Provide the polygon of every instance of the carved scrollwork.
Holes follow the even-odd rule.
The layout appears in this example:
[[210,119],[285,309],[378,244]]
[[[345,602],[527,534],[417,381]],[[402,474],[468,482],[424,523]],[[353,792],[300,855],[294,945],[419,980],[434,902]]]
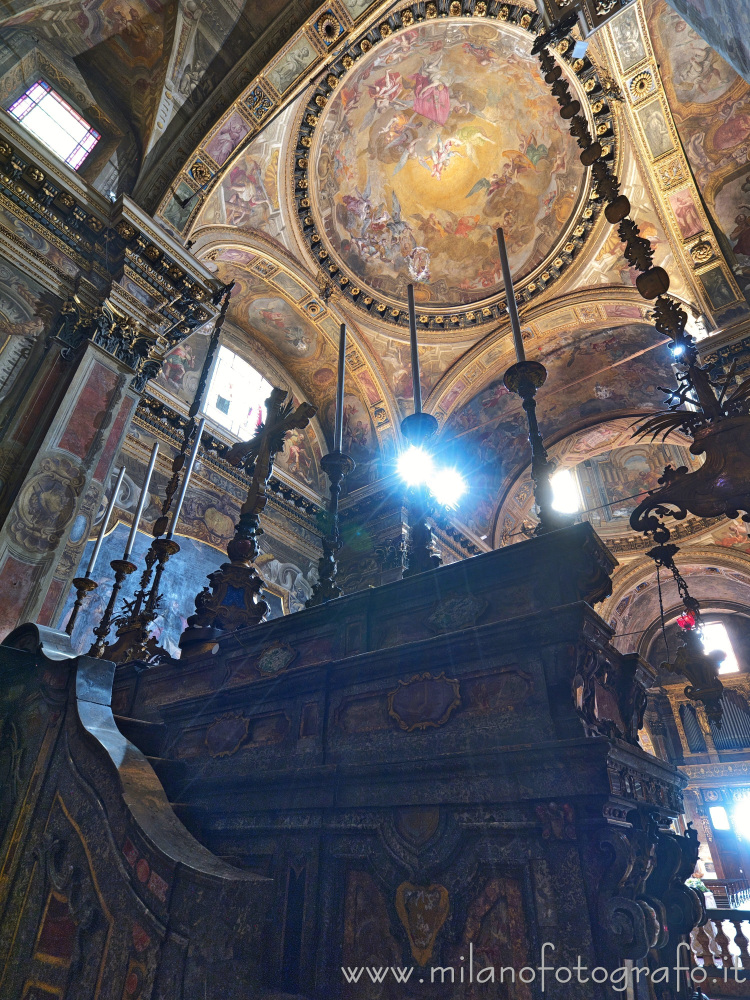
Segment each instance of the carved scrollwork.
[[650,680],[637,657],[624,657],[612,649],[606,650],[594,644],[582,643],[577,647],[572,689],[572,696],[587,736],[619,737],[634,745],[638,745],[638,732],[642,725],[647,699],[646,690]]
[[619,963],[624,959],[636,960],[644,958],[659,938],[660,928],[658,916],[652,906],[642,898],[645,880],[650,873],[653,863],[647,837],[634,837],[633,832],[609,827],[600,836],[599,847],[606,859],[605,873],[600,883],[598,904],[601,948],[609,962]]

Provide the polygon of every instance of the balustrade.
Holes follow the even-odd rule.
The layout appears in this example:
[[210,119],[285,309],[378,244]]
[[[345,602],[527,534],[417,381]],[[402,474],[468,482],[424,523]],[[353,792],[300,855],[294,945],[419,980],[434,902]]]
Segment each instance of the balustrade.
[[717,969],[736,968],[748,970],[748,976],[750,980],[750,910],[741,910],[707,909],[708,919],[704,925],[693,930],[690,940],[694,965]]

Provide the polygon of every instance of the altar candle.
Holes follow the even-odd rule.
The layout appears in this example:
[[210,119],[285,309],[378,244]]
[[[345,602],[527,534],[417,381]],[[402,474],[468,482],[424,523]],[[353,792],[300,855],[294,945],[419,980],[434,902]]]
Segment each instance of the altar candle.
[[344,387],[345,371],[346,333],[346,327],[345,323],[341,323],[340,328],[337,389],[335,418],[334,451],[340,453],[342,448],[343,426]]
[[422,413],[422,402],[418,352],[416,319],[414,299],[414,289],[412,284],[407,285],[407,291],[409,314],[412,377],[414,406],[414,413]]
[[170,539],[172,538],[177,524],[186,492],[198,452],[205,423],[205,418],[202,418],[198,426],[195,440],[178,498],[174,511],[168,533],[166,537]]
[[114,489],[110,497],[108,504],[102,523],[99,535],[96,541],[85,575],[86,579],[91,577],[105,534],[109,520],[125,474],[125,465],[120,470]]
[[150,460],[141,492],[136,512],[134,516],[127,542],[123,560],[128,561],[133,549],[136,533],[148,494],[148,490],[159,448],[158,442],[155,442],[152,448]]
[[518,313],[509,265],[505,243],[503,229],[499,228],[497,232],[497,237],[507,302],[507,309],[510,319],[516,358],[516,362],[522,362],[526,360]]

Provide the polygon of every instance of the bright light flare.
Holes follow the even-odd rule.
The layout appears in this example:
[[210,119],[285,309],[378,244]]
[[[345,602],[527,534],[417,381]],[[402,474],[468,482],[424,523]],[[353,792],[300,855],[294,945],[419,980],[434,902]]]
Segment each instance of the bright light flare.
[[750,797],[743,795],[742,797],[735,800],[732,819],[733,818],[734,829],[738,836],[745,840],[750,840]]
[[455,508],[467,489],[467,485],[463,477],[457,470],[450,468],[444,468],[437,471],[430,481],[430,490],[436,501],[447,508]]
[[553,493],[552,506],[554,510],[566,514],[574,514],[580,510],[580,499],[577,485],[571,469],[564,469],[555,473],[551,478],[550,482]]
[[427,483],[432,477],[434,473],[434,465],[432,457],[425,449],[412,445],[401,454],[398,460],[397,471],[406,484],[411,487]]
[[702,645],[705,652],[720,651],[726,655],[719,669],[719,674],[734,673],[739,672],[739,665],[725,626],[720,622],[706,622],[703,627]]

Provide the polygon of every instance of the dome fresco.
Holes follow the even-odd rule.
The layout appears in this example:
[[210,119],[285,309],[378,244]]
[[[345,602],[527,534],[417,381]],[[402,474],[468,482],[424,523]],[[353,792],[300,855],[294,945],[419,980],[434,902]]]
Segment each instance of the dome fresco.
[[534,37],[522,29],[502,22],[475,22],[468,20],[425,22],[376,46],[338,86],[317,129],[311,153],[313,204],[320,230],[336,258],[357,281],[391,301],[404,303],[409,282],[416,285],[416,299],[422,308],[457,307],[490,298],[503,291],[495,230],[504,227],[512,271],[517,278],[525,277],[542,264],[562,238],[581,198],[585,174],[572,139],[529,51]]

